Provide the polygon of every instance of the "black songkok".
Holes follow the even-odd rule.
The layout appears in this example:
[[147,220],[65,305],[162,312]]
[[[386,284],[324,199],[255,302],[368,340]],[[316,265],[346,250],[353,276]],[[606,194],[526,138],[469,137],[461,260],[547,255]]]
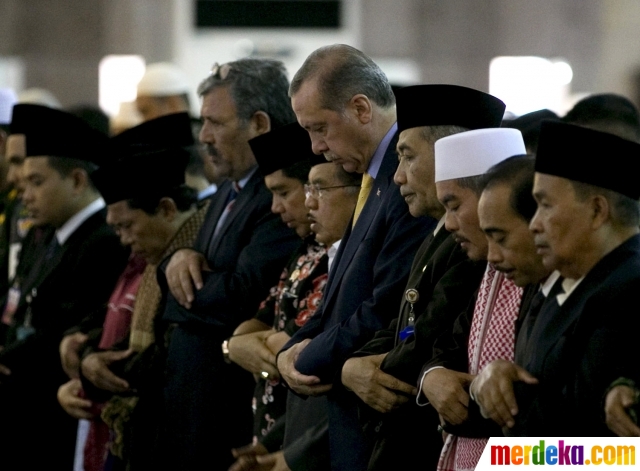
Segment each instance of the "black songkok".
[[552,175],[614,191],[636,200],[640,199],[640,184],[637,178],[636,169],[640,160],[640,144],[606,133],[579,126],[553,121],[543,121],[541,128],[535,167],[536,172]]
[[112,138],[113,149],[116,154],[113,161],[92,173],[91,177],[106,203],[111,204],[124,200],[164,196],[171,190],[185,183],[185,172],[189,158],[189,154],[185,147],[194,144],[190,119],[187,113],[179,113],[162,117],[143,123]]
[[439,84],[435,85],[420,85],[405,87],[399,90],[396,95],[398,132],[415,127],[455,125],[472,130],[478,129],[500,127],[506,106],[500,99],[483,92],[462,86]]
[[313,153],[311,141],[308,132],[297,123],[291,123],[254,138],[249,141],[250,146],[263,175],[268,175],[277,171],[291,166],[299,162],[307,161],[312,166],[321,163],[327,163],[326,159]]
[[14,106],[10,134],[24,134],[26,143],[26,157],[49,156],[70,158],[90,162],[100,166],[108,157],[110,144],[108,137],[102,133],[91,128],[86,122],[70,113],[44,106],[31,104],[18,104]]
[[193,134],[191,128],[191,119],[188,113],[184,112],[160,117],[143,123],[132,128],[126,130],[111,139],[118,150],[133,154],[142,153],[156,150],[186,147],[190,146],[194,144]]

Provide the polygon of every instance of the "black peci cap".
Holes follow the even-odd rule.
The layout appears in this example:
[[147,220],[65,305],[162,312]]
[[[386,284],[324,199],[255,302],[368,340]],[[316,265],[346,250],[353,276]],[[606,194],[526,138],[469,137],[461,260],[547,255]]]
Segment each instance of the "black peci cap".
[[45,156],[50,156],[71,158],[90,162],[100,166],[108,157],[110,147],[109,138],[99,131],[93,129],[81,119],[67,112],[39,105],[27,104],[16,104],[13,110],[12,122],[10,129],[10,134],[24,134],[26,143],[26,157]]
[[191,119],[188,113],[184,112],[164,116],[148,121],[126,130],[111,139],[115,147],[119,150],[134,154],[147,152],[162,149],[186,147],[193,145],[194,141],[191,125]]
[[191,119],[187,113],[177,113],[145,122],[112,138],[112,145],[117,158],[92,173],[91,178],[108,205],[119,201],[143,197],[160,197],[172,189],[185,183],[185,172],[190,155],[186,148],[194,143],[191,127]]
[[92,172],[91,179],[107,204],[111,204],[124,200],[147,197],[161,197],[185,182],[185,171],[188,161],[189,155],[187,151],[165,150],[150,152],[127,156],[117,161],[107,164]]
[[430,126],[455,125],[471,130],[487,128],[500,127],[506,106],[501,100],[489,94],[474,89],[455,85],[436,84],[432,85],[418,85],[401,88],[396,95],[398,132],[415,127]]
[[557,121],[542,121],[535,167],[536,172],[552,175],[614,191],[636,200],[640,199],[640,185],[636,173],[636,169],[640,160],[640,144],[606,133]]
[[268,175],[277,171],[306,160],[311,166],[328,162],[322,155],[313,154],[311,141],[308,132],[297,123],[291,123],[254,138],[249,141],[252,150],[258,164],[263,175]]

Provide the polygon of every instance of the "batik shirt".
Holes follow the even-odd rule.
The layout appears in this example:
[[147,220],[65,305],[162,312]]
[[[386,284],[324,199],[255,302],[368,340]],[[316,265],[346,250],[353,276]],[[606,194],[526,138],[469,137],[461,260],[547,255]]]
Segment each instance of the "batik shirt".
[[[328,257],[325,248],[308,239],[294,255],[289,264],[282,273],[278,284],[271,289],[269,295],[261,304],[255,318],[266,324],[270,324],[278,332],[284,331],[291,337],[314,314],[319,307],[327,280],[327,265]],[[268,433],[275,423],[285,413],[287,389],[278,379],[260,379],[256,386],[253,399],[254,421],[254,441],[258,441]]]

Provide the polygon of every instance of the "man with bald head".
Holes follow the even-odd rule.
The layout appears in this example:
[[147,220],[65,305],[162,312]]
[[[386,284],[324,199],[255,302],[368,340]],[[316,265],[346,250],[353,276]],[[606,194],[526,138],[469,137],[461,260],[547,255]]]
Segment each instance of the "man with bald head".
[[293,78],[290,90],[291,102],[298,121],[310,134],[313,151],[349,171],[363,173],[363,181],[352,222],[343,239],[335,260],[325,292],[323,306],[292,338],[278,355],[278,368],[291,389],[302,395],[316,395],[328,393],[329,438],[332,469],[366,469],[371,447],[362,441],[356,398],[340,384],[339,374],[346,359],[372,337],[374,333],[389,324],[407,279],[412,259],[419,245],[435,227],[435,219],[426,217],[413,218],[393,181],[398,162],[394,151],[397,140],[395,99],[385,75],[371,59],[353,47],[341,44],[321,48],[313,52]]

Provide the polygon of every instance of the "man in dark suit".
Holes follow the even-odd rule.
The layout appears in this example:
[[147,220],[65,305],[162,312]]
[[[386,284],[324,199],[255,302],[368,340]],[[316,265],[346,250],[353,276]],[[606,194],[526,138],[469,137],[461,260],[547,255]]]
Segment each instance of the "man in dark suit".
[[427,215],[440,220],[436,230],[423,242],[414,259],[398,317],[346,362],[342,370],[342,382],[370,407],[384,414],[380,415],[365,407],[362,415],[371,417],[368,425],[377,442],[368,469],[388,469],[394,466],[409,466],[417,460],[435,465],[443,443],[437,430],[438,418],[432,408],[419,408],[410,396],[397,392],[395,381],[416,385],[422,365],[431,355],[433,341],[445,330],[450,329],[453,322],[469,303],[478,287],[486,265],[484,261],[475,262],[470,260],[451,234],[443,226],[445,209],[438,200],[435,187],[434,143],[440,138],[472,129],[500,126],[505,106],[499,99],[469,88],[451,85],[420,85],[402,89],[396,93],[399,134],[398,148],[399,164],[395,179],[412,215],[416,217]]
[[[511,378],[515,392],[515,407],[508,408],[510,433],[517,435],[605,436],[610,434],[603,420],[603,397],[608,387],[619,377],[637,378],[636,347],[639,317],[629,307],[636,303],[640,283],[639,188],[633,174],[640,145],[609,134],[561,123],[546,122],[542,124],[533,191],[538,207],[530,225],[537,249],[547,269],[557,269],[564,278],[558,296],[549,296],[529,330],[521,329],[516,348],[524,350]],[[584,166],[584,159],[600,157],[607,154],[607,166]]]
[[[537,207],[532,194],[535,159],[531,156],[516,156],[498,164],[489,171],[485,178],[485,185],[479,203],[478,211],[480,224],[488,239],[488,260],[496,270],[501,271],[517,285],[525,288],[519,321],[516,325],[516,333],[523,329],[523,336],[530,330],[542,304],[549,295],[553,296],[552,290],[559,277],[559,272],[553,272],[544,266],[541,255],[537,254],[533,235],[529,230],[529,225]],[[511,361],[499,359],[486,366],[470,385],[470,394],[479,406],[483,416],[493,419],[501,426],[512,425],[513,418],[509,412],[515,405],[510,380],[518,376]],[[535,379],[524,373],[520,379],[534,384]],[[520,348],[515,351],[516,364],[524,346],[521,342]]]
[[433,218],[413,218],[392,179],[398,163],[395,151],[397,132],[394,96],[384,74],[370,58],[350,46],[335,45],[319,49],[310,55],[292,81],[290,92],[293,107],[300,124],[309,131],[313,150],[350,172],[364,173],[362,186],[352,223],[343,238],[330,274],[322,307],[293,337],[278,357],[278,367],[289,387],[302,395],[324,394],[333,388],[328,397],[329,437],[332,469],[365,469],[371,448],[366,444],[358,421],[356,397],[340,386],[339,375],[344,361],[390,321],[407,278],[411,261],[419,245],[435,227]]
[[206,464],[207,469],[226,470],[233,461],[231,449],[245,445],[251,440],[253,419],[249,406],[255,384],[250,374],[228,360],[228,339],[239,324],[253,315],[271,287],[277,283],[282,268],[300,242],[295,232],[284,225],[277,214],[271,213],[271,194],[265,186],[248,142],[252,138],[293,121],[294,117],[287,96],[288,81],[282,63],[271,60],[244,59],[214,67],[210,75],[200,84],[199,92],[203,99],[201,112],[204,123],[200,136],[214,162],[228,178],[212,198],[206,219],[193,248],[178,249],[161,268],[169,291],[163,320],[176,325],[169,340],[165,394],[167,452],[169,468],[190,470],[199,469]]
[[34,252],[21,259],[20,278],[16,284],[15,304],[8,303],[3,314],[3,322],[9,327],[4,349],[0,354],[3,373],[0,377],[0,401],[3,412],[3,428],[12,432],[1,444],[3,460],[8,459],[7,469],[41,469],[53,462],[60,466],[72,466],[75,422],[64,415],[55,400],[55,391],[66,380],[58,357],[58,347],[64,332],[94,311],[103,308],[127,259],[127,252],[120,244],[118,238],[105,222],[106,212],[104,204],[88,175],[106,156],[107,138],[70,114],[38,105],[16,105],[13,116],[26,138],[26,157],[23,170],[25,188],[23,200],[39,231],[40,242],[29,246]]

